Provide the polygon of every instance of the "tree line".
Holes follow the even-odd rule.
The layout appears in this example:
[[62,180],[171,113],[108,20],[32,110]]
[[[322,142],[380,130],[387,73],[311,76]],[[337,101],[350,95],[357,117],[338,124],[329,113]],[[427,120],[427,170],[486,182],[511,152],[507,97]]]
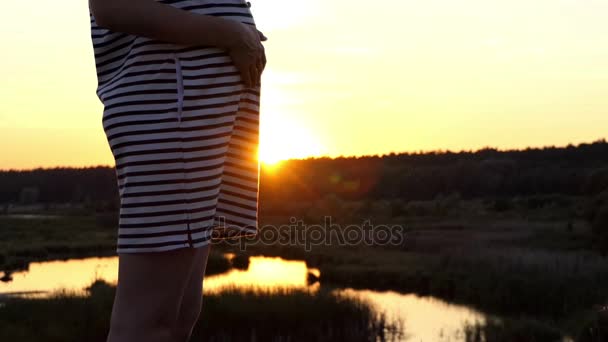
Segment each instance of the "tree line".
[[[555,194],[583,196],[595,196],[608,189],[608,144],[604,139],[590,143],[584,143],[576,146],[532,148],[501,151],[490,147],[474,151],[440,151],[412,153],[392,153],[387,155],[329,158],[325,157],[285,161],[277,167],[261,167],[261,199],[271,201],[311,201],[331,194],[346,200],[375,199],[426,200],[442,195],[457,193],[462,198],[526,196],[530,195]],[[93,166],[84,168],[39,168],[31,170],[0,170],[0,203],[84,203],[112,208],[118,208],[118,195],[115,169],[108,166]]]

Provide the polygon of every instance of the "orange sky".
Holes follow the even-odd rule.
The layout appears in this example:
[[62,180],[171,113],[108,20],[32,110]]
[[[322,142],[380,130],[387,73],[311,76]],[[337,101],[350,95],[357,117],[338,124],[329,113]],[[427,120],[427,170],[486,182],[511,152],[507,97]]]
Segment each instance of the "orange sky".
[[[605,24],[608,2],[596,0],[522,0],[500,1],[474,0],[385,0],[379,3],[348,0],[252,0],[252,10],[259,27],[270,39],[265,43],[268,59],[262,90],[262,160],[270,160],[317,155],[337,156],[440,149],[475,149],[488,146],[504,149],[586,142],[608,137],[608,28]],[[0,169],[63,166],[114,165],[101,125],[102,108],[95,94],[96,78],[89,32],[87,1],[65,0],[36,2],[12,1],[0,12],[2,53],[0,58],[0,143],[3,147]]]

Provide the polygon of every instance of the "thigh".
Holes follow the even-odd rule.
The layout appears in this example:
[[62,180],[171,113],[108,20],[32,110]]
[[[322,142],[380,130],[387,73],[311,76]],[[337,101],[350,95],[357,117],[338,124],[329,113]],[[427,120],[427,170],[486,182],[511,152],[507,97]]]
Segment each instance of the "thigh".
[[204,276],[207,264],[211,246],[209,243],[208,245],[198,248],[196,254],[195,259],[184,295],[183,301],[186,303],[189,301],[198,301],[198,297],[202,297],[203,281]]
[[155,324],[172,325],[178,316],[180,304],[191,273],[192,268],[196,261],[197,249],[184,248],[165,252],[137,253],[125,253],[119,254],[119,271],[115,305],[112,320],[119,325],[123,324],[140,325],[146,326],[151,323]]

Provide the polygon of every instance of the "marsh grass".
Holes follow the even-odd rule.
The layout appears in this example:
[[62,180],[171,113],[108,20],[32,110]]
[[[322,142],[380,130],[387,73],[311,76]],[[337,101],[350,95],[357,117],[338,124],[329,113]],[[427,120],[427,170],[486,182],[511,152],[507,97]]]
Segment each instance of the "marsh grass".
[[204,300],[204,308],[201,321],[194,332],[194,341],[200,340],[210,331],[214,331],[214,341],[242,341],[253,339],[257,341],[285,341],[289,340],[316,341],[391,341],[402,335],[403,323],[398,321],[388,321],[383,313],[376,312],[369,303],[359,299],[333,293],[328,289],[321,288],[317,291],[306,289],[275,289],[271,290],[251,288],[225,288],[219,294],[206,296]]
[[330,263],[319,265],[322,282],[329,282],[361,288],[398,290],[436,296],[449,301],[473,306],[485,312],[501,314],[520,314],[541,315],[555,318],[564,316],[581,309],[588,309],[597,304],[603,303],[608,297],[608,263],[601,257],[590,253],[578,252],[565,253],[512,248],[498,250],[484,248],[475,250],[453,251],[434,255],[413,253],[385,252],[366,253],[362,251],[351,253],[342,264]]
[[[213,246],[207,273],[221,272],[231,267],[246,267],[248,255],[280,256],[286,259],[305,260],[308,266],[318,268],[321,273],[320,281],[324,286],[329,284],[359,288],[411,292],[423,295],[432,295],[447,301],[467,305],[487,313],[508,317],[527,315],[542,323],[525,325],[529,327],[548,327],[575,335],[581,328],[592,307],[608,302],[608,262],[590,247],[593,239],[589,227],[580,221],[546,220],[531,221],[501,211],[502,219],[493,216],[442,218],[425,217],[404,219],[402,223],[411,229],[404,245],[387,247],[354,245],[346,246],[323,245],[307,250],[301,245],[269,244],[249,244],[246,251],[232,262],[221,256],[221,252],[238,252],[233,248],[220,245]],[[11,251],[4,259],[10,263],[16,255],[24,259],[37,256],[37,251],[61,251],[61,242],[72,251],[77,251],[93,241],[97,244],[114,243],[114,230],[96,226],[93,219],[71,217],[65,221],[21,220],[17,230],[6,229],[6,219],[0,219],[0,246]],[[508,334],[511,328],[488,327],[494,331],[504,331]],[[276,217],[276,223],[285,222],[285,218]],[[95,240],[96,233],[106,237]],[[396,220],[387,218],[387,222]]]
[[[392,341],[403,334],[403,323],[398,321],[389,322],[382,313],[376,312],[368,303],[361,300],[336,294],[328,290],[290,289],[265,290],[249,288],[226,288],[221,291],[205,294],[202,313],[191,341]],[[55,292],[51,297],[42,299],[5,298],[0,308],[0,340],[27,342],[39,341],[50,342],[81,341],[104,342],[108,327],[115,288],[98,280],[90,286],[88,295],[64,290]]]
[[565,340],[561,332],[550,325],[532,318],[521,317],[519,318],[497,319],[489,319],[484,323],[466,323],[464,329],[465,341],[469,342],[559,342]]

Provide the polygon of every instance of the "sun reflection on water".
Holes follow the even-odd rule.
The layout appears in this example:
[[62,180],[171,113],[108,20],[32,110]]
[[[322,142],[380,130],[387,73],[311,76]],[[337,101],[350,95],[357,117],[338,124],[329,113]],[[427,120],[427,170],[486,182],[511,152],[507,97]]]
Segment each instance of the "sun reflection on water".
[[[247,270],[233,269],[226,273],[204,277],[204,292],[209,292],[220,291],[222,288],[237,285],[240,287],[255,288],[267,290],[277,290],[283,288],[304,288],[309,287],[307,279],[309,270],[319,275],[319,270],[315,269],[308,269],[304,261],[285,260],[279,257],[263,257],[255,256],[250,258],[250,263]],[[310,288],[314,290],[318,284],[317,282]]]
[[[100,279],[114,285],[117,283],[118,263],[118,257],[104,257],[98,258],[75,259],[62,261],[32,262],[28,270],[12,273],[12,281],[0,283],[0,295],[12,293],[29,293],[29,297],[44,297],[54,290],[64,289],[76,292],[82,291],[96,279]],[[304,261],[285,260],[277,257],[251,256],[248,270],[233,269],[225,273],[205,277],[204,286],[204,291],[216,291],[228,286],[253,287],[268,289],[279,288],[308,288],[308,271],[318,276],[320,272],[316,269],[309,269]],[[233,254],[227,253],[226,257],[231,258]]]

